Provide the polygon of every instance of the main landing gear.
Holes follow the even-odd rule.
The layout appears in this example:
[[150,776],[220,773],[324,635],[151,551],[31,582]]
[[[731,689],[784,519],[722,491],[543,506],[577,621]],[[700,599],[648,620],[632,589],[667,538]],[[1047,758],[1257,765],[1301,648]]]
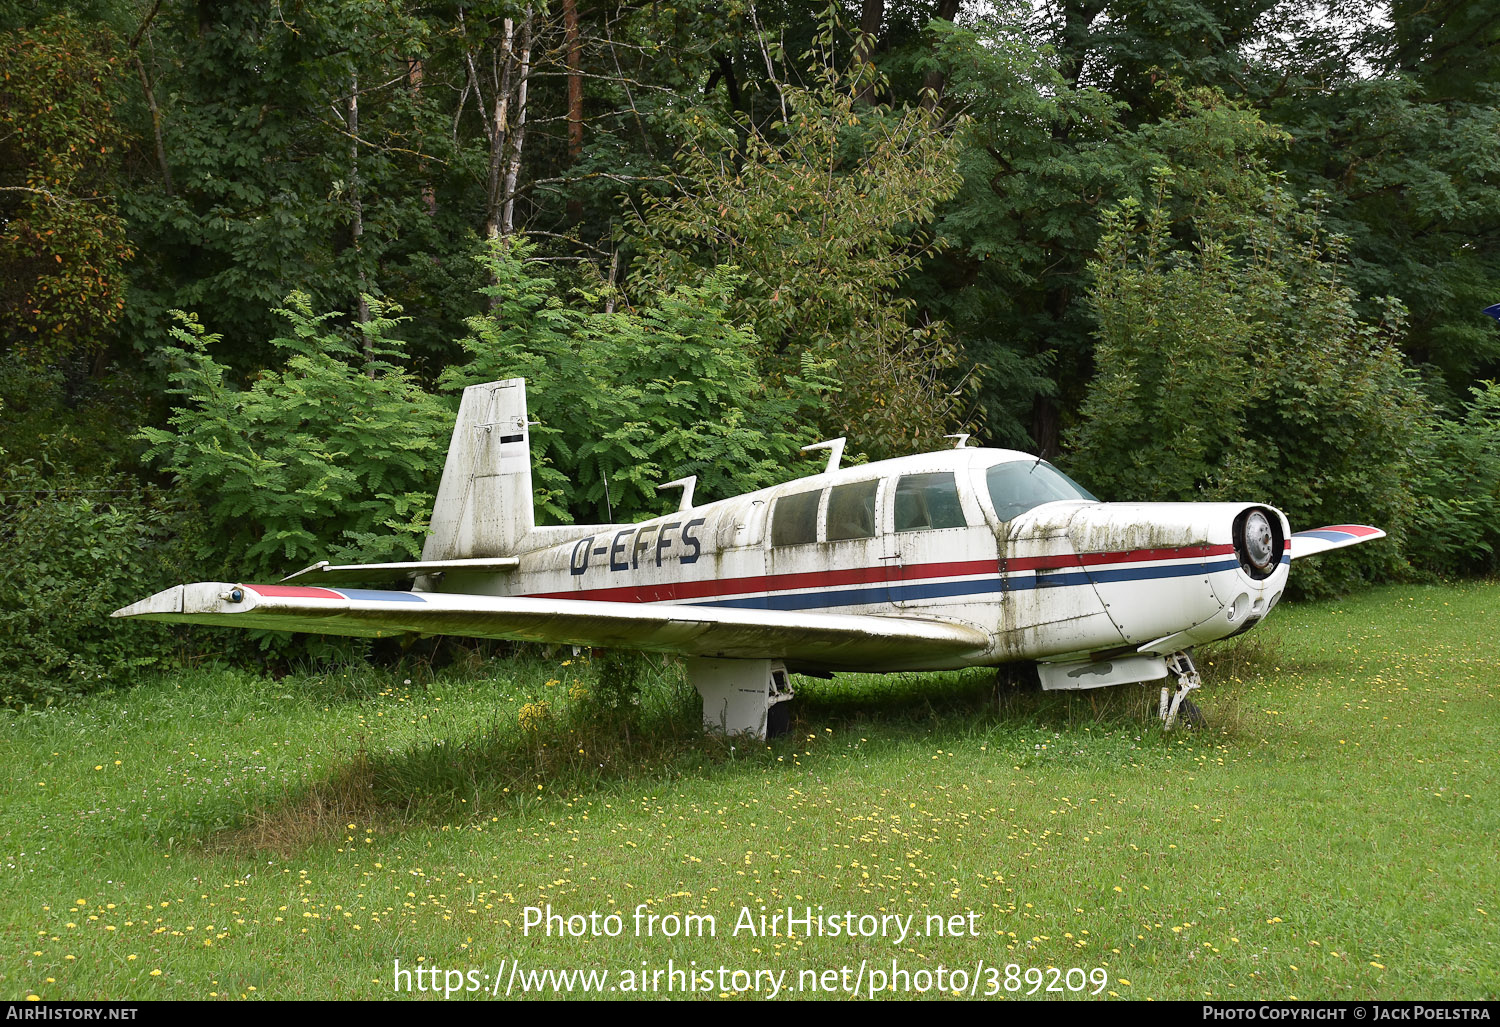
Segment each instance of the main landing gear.
[[1201,678],[1189,651],[1179,651],[1165,658],[1169,673],[1177,680],[1177,692],[1169,697],[1169,687],[1162,687],[1160,694],[1160,716],[1165,730],[1169,730],[1180,721],[1185,727],[1192,728],[1200,726],[1203,722],[1201,711],[1186,697],[1193,691],[1201,687]]
[[790,711],[786,703],[794,697],[785,665],[779,660],[690,658],[685,661],[688,678],[703,698],[703,722],[706,730],[723,732],[728,735],[747,733],[759,739],[773,738],[786,733],[790,726]]

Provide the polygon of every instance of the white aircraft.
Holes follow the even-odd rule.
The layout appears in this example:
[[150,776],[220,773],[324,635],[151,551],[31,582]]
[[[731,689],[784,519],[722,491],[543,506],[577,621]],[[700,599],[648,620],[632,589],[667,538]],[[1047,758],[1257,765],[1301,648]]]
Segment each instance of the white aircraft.
[[[116,617],[361,636],[449,634],[673,653],[685,657],[689,678],[702,696],[704,726],[765,737],[786,727],[790,671],[826,676],[837,671],[921,671],[1035,660],[1043,689],[1084,689],[1175,678],[1176,694],[1161,689],[1161,715],[1169,728],[1199,680],[1191,647],[1248,631],[1280,601],[1292,559],[1384,537],[1380,529],[1348,524],[1292,534],[1285,515],[1268,506],[1245,503],[1102,503],[1041,458],[1009,450],[968,448],[962,436],[954,449],[841,469],[842,438],[807,448],[831,450],[824,472],[731,499],[695,506],[693,477],[659,486],[683,490],[677,511],[634,524],[535,526],[524,378],[466,388],[420,562],[338,566],[322,561],[272,585],[207,582],[176,586],[115,612]],[[410,591],[346,587],[408,582]]]

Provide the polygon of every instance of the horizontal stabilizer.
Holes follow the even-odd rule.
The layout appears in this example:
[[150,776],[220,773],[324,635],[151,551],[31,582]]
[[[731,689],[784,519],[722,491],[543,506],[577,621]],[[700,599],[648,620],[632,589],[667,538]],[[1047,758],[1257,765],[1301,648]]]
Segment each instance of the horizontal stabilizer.
[[934,618],[849,615],[462,594],[204,582],[179,585],[115,612],[112,616],[260,629],[376,637],[406,634],[440,634],[642,650],[736,659],[786,659],[835,670],[888,662],[892,670],[952,658],[956,664],[985,652],[990,640],[984,632],[964,624]]
[[1377,528],[1361,525],[1333,525],[1294,533],[1290,540],[1290,555],[1293,560],[1323,552],[1367,542],[1386,537],[1386,532]]
[[501,572],[515,569],[520,561],[514,557],[500,557],[450,560],[382,563],[355,565],[332,565],[327,561],[322,561],[285,577],[282,582],[298,581],[308,584],[369,584],[411,581],[420,576],[456,571],[485,572]]

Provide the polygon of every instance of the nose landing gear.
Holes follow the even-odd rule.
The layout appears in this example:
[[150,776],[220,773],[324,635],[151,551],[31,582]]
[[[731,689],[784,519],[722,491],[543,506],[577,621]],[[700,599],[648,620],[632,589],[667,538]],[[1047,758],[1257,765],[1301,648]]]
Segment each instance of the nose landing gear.
[[1201,687],[1201,677],[1195,665],[1190,651],[1184,650],[1165,657],[1169,673],[1177,680],[1177,692],[1169,697],[1169,688],[1163,687],[1160,693],[1160,716],[1165,730],[1170,730],[1179,720],[1188,728],[1200,726],[1203,720],[1201,711],[1186,697],[1193,691]]

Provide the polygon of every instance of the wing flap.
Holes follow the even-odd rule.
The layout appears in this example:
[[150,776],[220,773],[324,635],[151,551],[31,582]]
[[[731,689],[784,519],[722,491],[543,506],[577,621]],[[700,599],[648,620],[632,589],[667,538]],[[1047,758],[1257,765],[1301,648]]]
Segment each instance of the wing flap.
[[934,618],[795,613],[661,604],[644,604],[285,585],[243,585],[207,582],[174,587],[116,612],[112,616],[249,628],[377,637],[409,633],[442,634],[667,652],[693,656],[794,659],[832,669],[880,666],[895,670],[984,653],[991,641],[983,631],[968,625]]
[[1334,525],[1293,533],[1290,539],[1290,555],[1293,560],[1323,552],[1363,543],[1386,537],[1386,532],[1374,527],[1363,525]]
[[281,579],[283,583],[294,581],[331,585],[388,583],[413,580],[418,576],[456,571],[501,572],[515,569],[520,563],[517,557],[477,558],[442,561],[424,561],[345,565],[332,565],[327,561],[321,561]]

